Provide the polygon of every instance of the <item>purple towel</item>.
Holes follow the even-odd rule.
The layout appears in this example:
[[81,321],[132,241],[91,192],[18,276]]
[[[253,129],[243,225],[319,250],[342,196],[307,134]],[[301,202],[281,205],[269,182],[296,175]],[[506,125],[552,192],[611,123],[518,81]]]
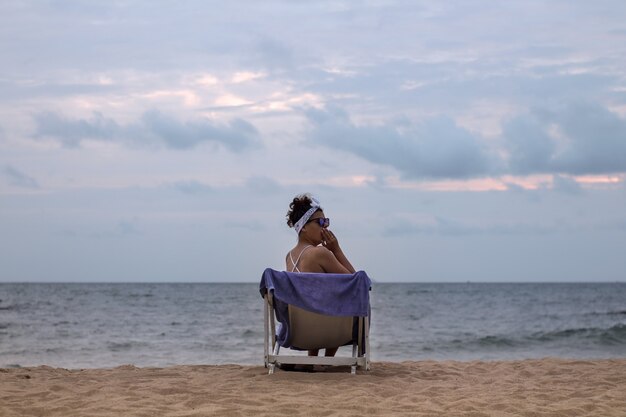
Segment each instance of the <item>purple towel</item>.
[[278,271],[269,268],[264,271],[260,284],[260,290],[262,297],[268,291],[272,291],[277,319],[281,324],[277,339],[278,343],[284,347],[290,347],[288,343],[289,339],[288,304],[294,305],[303,309],[321,314],[335,316],[355,316],[364,317],[369,316],[369,292],[371,285],[371,280],[363,270],[352,274],[298,273]]

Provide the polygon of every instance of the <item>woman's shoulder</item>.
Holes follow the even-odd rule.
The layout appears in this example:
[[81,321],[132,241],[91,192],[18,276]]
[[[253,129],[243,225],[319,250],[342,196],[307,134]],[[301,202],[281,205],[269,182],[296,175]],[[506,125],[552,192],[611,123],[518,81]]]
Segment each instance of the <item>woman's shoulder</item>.
[[311,246],[307,252],[309,252],[309,256],[320,257],[326,257],[333,254],[332,253],[331,251],[325,247],[320,245],[320,246]]
[[301,260],[315,258],[324,257],[331,253],[329,250],[322,246],[315,246],[311,245],[299,250],[295,248],[290,251],[286,254],[286,260],[291,258],[295,261],[299,257]]

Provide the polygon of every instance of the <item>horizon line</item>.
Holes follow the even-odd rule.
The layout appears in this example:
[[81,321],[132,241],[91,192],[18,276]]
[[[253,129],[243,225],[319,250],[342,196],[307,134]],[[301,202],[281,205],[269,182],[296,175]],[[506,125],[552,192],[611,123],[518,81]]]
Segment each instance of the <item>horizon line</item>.
[[[376,281],[372,280],[372,284],[599,284],[626,283],[626,280],[581,281],[475,281],[471,280],[453,281]],[[258,284],[260,281],[0,281],[0,285],[3,284]]]

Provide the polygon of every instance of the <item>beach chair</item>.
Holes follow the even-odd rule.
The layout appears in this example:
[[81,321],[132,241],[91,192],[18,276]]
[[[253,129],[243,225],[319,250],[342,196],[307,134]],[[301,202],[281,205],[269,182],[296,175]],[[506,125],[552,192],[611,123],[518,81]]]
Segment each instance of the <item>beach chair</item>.
[[[321,274],[284,272],[266,269],[263,275],[260,288],[264,301],[264,362],[271,375],[277,365],[317,365],[350,366],[351,373],[355,374],[358,366],[370,371],[369,326],[369,291],[372,283],[363,270],[353,274]],[[336,348],[352,344],[352,356],[327,357],[281,354],[281,347],[297,350]],[[280,327],[277,334],[276,320]]]

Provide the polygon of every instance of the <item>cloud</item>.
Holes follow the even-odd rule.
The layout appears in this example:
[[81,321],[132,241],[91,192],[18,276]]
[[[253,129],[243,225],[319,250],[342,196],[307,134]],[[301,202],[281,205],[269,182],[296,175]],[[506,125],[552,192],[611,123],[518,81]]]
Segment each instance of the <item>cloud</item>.
[[500,140],[486,140],[457,125],[452,119],[444,116],[437,116],[414,125],[402,120],[376,125],[358,125],[352,122],[345,110],[330,106],[323,110],[310,108],[304,111],[310,126],[307,134],[308,141],[353,154],[370,162],[395,168],[406,179],[464,179],[503,175],[556,174],[556,189],[573,193],[581,188],[568,176],[606,174],[626,172],[626,120],[598,104],[574,102],[569,104],[550,108],[535,108],[504,123]]
[[560,192],[567,194],[579,194],[582,192],[582,188],[580,184],[574,179],[566,176],[560,175],[553,175],[553,189]]
[[255,176],[247,179],[246,181],[246,185],[251,191],[262,194],[269,194],[277,192],[282,189],[281,185],[273,179],[265,176]]
[[292,66],[294,58],[292,49],[284,43],[274,39],[262,39],[255,44],[252,55],[262,66],[272,70],[283,68],[288,68]]
[[416,126],[405,126],[404,123],[373,126],[358,126],[351,122],[347,114],[342,110],[335,108],[328,110],[309,109],[305,112],[311,126],[308,136],[309,141],[352,153],[374,163],[391,166],[395,168],[408,178],[466,178],[483,176],[492,172],[496,164],[480,141],[468,131],[459,127],[447,117],[436,117]]
[[121,219],[115,223],[85,226],[78,229],[72,228],[64,228],[53,233],[56,236],[67,239],[80,239],[84,238],[97,240],[122,239],[130,237],[140,237],[145,235],[139,226],[139,220],[135,217],[131,219]]
[[476,236],[485,235],[541,235],[560,231],[566,226],[560,225],[546,225],[523,223],[505,223],[473,224],[470,222],[437,216],[435,216],[434,220],[420,223],[399,218],[391,219],[384,228],[382,234],[387,237],[418,235],[436,235],[452,237]]
[[232,151],[237,152],[253,146],[258,133],[255,127],[242,119],[235,119],[225,125],[217,125],[205,119],[188,122],[180,122],[173,118],[156,111],[151,111],[144,114],[142,118],[142,125],[154,136],[160,139],[170,148],[184,149],[193,147],[203,142],[210,141],[218,143]]
[[526,188],[518,184],[513,183],[509,182],[505,182],[504,185],[506,186],[507,190],[513,192],[518,193],[522,193],[526,192]]
[[530,113],[518,116],[505,125],[503,133],[505,147],[509,154],[508,162],[511,172],[515,174],[550,173],[576,175],[617,173],[626,171],[626,121],[616,114],[597,104],[585,103],[573,103],[555,110],[547,109],[536,109]]
[[187,181],[178,181],[171,184],[172,188],[185,194],[192,195],[204,194],[212,191],[212,187],[204,183],[198,181],[192,180]]
[[382,58],[375,62],[356,62],[344,69],[351,75],[330,74],[320,65],[316,71],[299,72],[292,75],[303,82],[310,91],[318,94],[341,95],[341,100],[355,106],[361,106],[364,100],[372,100],[378,112],[384,114],[399,108],[419,109],[426,112],[439,111],[446,113],[463,112],[478,101],[489,100],[512,103],[523,106],[544,105],[547,101],[556,103],[583,97],[597,97],[602,94],[611,94],[615,85],[621,85],[621,81],[610,69],[611,63],[593,59],[583,62],[570,62],[566,60],[536,58],[537,64],[529,65],[534,56],[508,51],[499,59],[460,59],[452,54],[439,61],[431,62],[407,58]]
[[0,173],[4,174],[3,175],[11,185],[22,188],[36,189],[39,188],[38,182],[33,178],[11,166],[5,166]]
[[518,174],[525,175],[533,173],[549,171],[552,154],[555,152],[556,146],[553,140],[545,130],[545,126],[532,117],[520,116],[505,124],[504,129],[504,136],[505,146],[509,152],[509,165],[510,171],[514,174]]
[[238,221],[240,222],[232,221],[224,222],[224,226],[229,229],[239,229],[243,230],[247,232],[257,232],[266,230],[266,228],[261,222],[255,221]]
[[556,114],[554,118],[570,141],[570,145],[555,161],[555,166],[564,172],[572,174],[596,174],[626,171],[626,121],[603,107],[593,104],[580,103],[568,106],[565,110]]
[[138,222],[136,218],[131,220],[120,220],[117,225],[117,230],[119,234],[124,235],[135,235],[142,234],[137,225]]
[[123,128],[116,123],[113,119],[105,118],[100,112],[94,112],[92,118],[89,120],[80,119],[74,120],[67,119],[53,112],[41,112],[34,116],[36,127],[35,137],[52,137],[59,141],[63,146],[70,147],[78,147],[81,141],[86,139],[109,140],[123,135]]
[[234,119],[225,124],[219,124],[206,119],[200,119],[182,122],[161,112],[152,110],[145,113],[137,122],[126,125],[120,124],[113,119],[107,117],[95,111],[90,119],[70,119],[53,112],[42,112],[34,115],[34,119],[36,127],[34,137],[39,138],[46,137],[55,139],[65,147],[78,147],[85,139],[110,141],[117,140],[127,144],[144,145],[161,144],[168,148],[177,149],[189,149],[204,143],[211,143],[218,144],[234,152],[238,152],[258,146],[258,132],[254,126],[241,119]]

